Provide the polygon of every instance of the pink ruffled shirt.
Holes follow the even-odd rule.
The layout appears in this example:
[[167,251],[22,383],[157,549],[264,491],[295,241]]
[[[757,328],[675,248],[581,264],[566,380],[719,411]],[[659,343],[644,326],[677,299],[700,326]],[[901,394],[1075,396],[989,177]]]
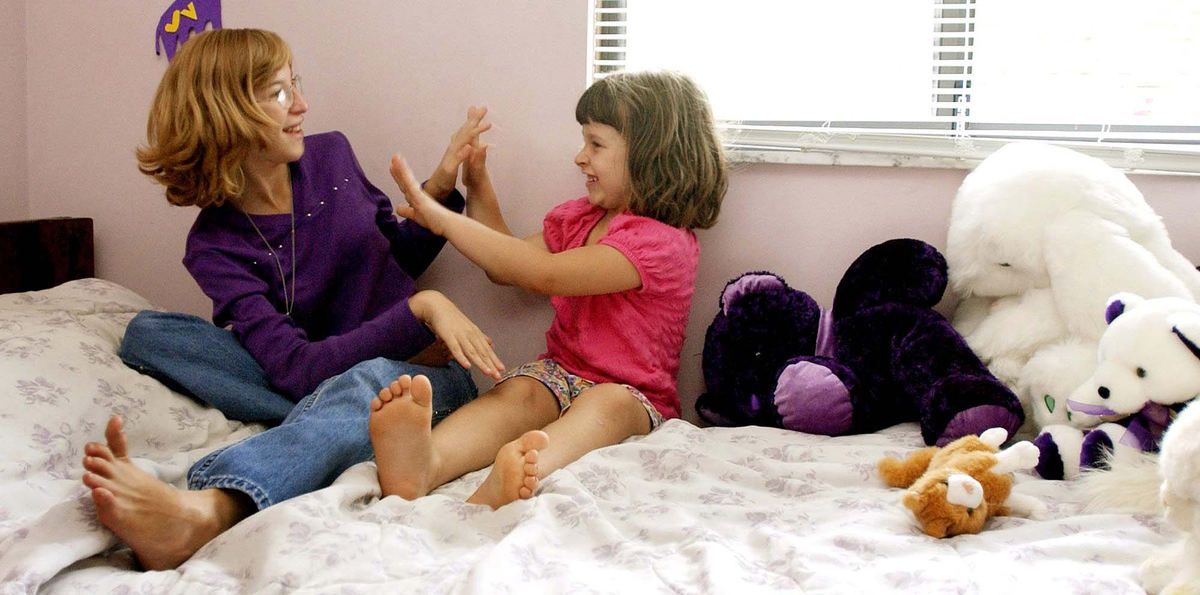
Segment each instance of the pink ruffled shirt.
[[[699,243],[691,230],[677,228],[647,217],[622,214],[611,219],[606,235],[597,243],[615,248],[627,257],[641,275],[642,288],[614,293],[588,296],[551,296],[555,319],[546,335],[547,351],[542,357],[553,359],[574,374],[595,382],[627,384],[639,389],[666,419],[680,417],[680,406],[677,391],[677,376],[695,282],[699,255]],[[591,230],[604,214],[604,210],[593,206],[584,197],[560,204],[548,213],[543,223],[543,239],[550,251],[554,253],[583,246]]]

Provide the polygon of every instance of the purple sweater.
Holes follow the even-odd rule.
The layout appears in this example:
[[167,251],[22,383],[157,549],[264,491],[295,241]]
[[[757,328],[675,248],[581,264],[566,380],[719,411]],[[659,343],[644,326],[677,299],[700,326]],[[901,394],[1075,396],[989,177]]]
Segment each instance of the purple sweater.
[[[434,336],[413,314],[406,301],[415,291],[415,279],[429,266],[445,242],[413,222],[396,220],[390,199],[366,179],[345,136],[336,131],[305,137],[305,154],[290,167],[295,219],[295,301],[291,317],[285,315],[284,292],[274,257],[242,212],[230,204],[202,209],[189,234],[183,263],[213,303],[213,323],[230,328],[259,363],[276,388],[296,401],[313,391],[320,382],[366,360],[378,357],[406,360],[433,342]],[[278,256],[290,290],[293,280],[290,214],[251,216]],[[446,201],[446,205],[461,212],[464,198],[456,190]]]

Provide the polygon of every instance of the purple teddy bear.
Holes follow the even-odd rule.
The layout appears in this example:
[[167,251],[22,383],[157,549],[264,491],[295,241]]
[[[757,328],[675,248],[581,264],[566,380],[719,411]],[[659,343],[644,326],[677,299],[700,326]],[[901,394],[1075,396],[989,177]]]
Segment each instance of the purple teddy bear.
[[934,247],[914,239],[894,239],[872,247],[857,258],[838,284],[831,313],[818,305],[807,293],[790,288],[779,276],[765,272],[747,273],[728,283],[720,299],[720,310],[707,330],[702,365],[707,391],[697,399],[697,411],[707,422],[718,425],[765,425],[824,435],[868,433],[902,422],[919,421],[925,443],[942,446],[962,436],[1001,426],[1013,436],[1025,418],[1017,397],[992,375],[945,318],[933,310],[947,288],[946,260]]

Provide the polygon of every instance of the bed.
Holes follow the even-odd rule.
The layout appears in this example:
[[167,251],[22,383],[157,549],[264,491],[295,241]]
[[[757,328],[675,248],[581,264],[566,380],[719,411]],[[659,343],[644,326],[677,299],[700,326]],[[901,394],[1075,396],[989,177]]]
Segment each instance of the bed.
[[902,424],[874,434],[833,438],[759,427],[703,428],[675,419],[655,433],[594,452],[545,479],[537,497],[495,510],[463,503],[486,471],[472,473],[415,502],[380,497],[373,462],[351,467],[330,487],[274,506],[239,523],[172,572],[138,572],[130,554],[98,521],[80,478],[83,444],[100,438],[109,414],[124,415],[132,451],[142,467],[179,486],[189,464],[210,450],[263,429],[235,422],[122,365],[116,354],[124,326],[136,312],[152,305],[129,289],[91,277],[38,291],[0,295],[0,431],[0,592],[9,593],[119,592],[123,593],[596,592],[774,592],[1139,593],[1136,567],[1153,551],[1178,537],[1158,517],[1086,513],[1078,486],[1018,473],[1016,491],[1039,498],[1047,506],[1044,519],[995,518],[981,534],[938,540],[921,534],[900,504],[900,492],[883,486],[874,464],[885,455],[902,456],[922,445],[916,424]]

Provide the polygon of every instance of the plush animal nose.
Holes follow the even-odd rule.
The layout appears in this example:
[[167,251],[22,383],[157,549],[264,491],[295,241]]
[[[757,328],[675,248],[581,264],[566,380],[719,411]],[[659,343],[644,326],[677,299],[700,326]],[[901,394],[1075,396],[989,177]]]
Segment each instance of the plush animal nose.
[[1110,396],[1110,390],[1104,386],[1100,386],[1097,391],[1099,396],[1103,399],[1108,399]]

